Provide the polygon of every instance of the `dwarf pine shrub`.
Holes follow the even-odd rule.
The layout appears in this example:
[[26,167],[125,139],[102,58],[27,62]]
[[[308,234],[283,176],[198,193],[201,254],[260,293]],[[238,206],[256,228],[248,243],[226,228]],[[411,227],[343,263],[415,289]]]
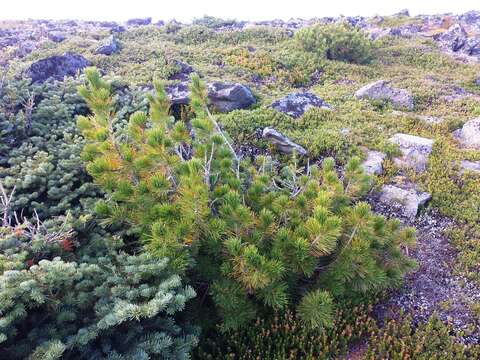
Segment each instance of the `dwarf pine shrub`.
[[329,60],[338,60],[353,63],[364,64],[369,62],[372,58],[372,54],[373,44],[362,31],[346,24],[332,24],[326,25],[318,24],[313,26],[303,28],[295,33],[295,38],[298,44],[303,50],[316,53],[321,56]]
[[309,327],[322,327],[331,325],[335,298],[384,289],[398,284],[411,263],[401,254],[400,247],[411,244],[413,233],[410,229],[401,229],[399,223],[373,214],[367,204],[356,201],[369,189],[370,179],[361,171],[359,159],[351,159],[341,180],[336,173],[333,159],[325,160],[321,169],[313,166],[304,169],[295,161],[290,164],[277,166],[269,157],[258,157],[253,165],[240,161],[231,143],[207,108],[205,86],[197,76],[192,77],[190,105],[195,116],[189,123],[174,120],[169,114],[169,101],[162,85],[156,82],[154,94],[148,94],[149,112],[137,112],[130,116],[127,128],[119,135],[112,126],[115,107],[110,85],[103,80],[95,69],[87,69],[87,83],[78,90],[92,110],[92,115],[79,117],[78,125],[87,140],[83,155],[89,173],[107,194],[106,199],[97,203],[96,210],[106,224],[123,223],[151,255],[172,258],[171,266],[181,271],[193,263],[200,264],[190,273],[196,284],[209,284],[208,291],[223,322],[223,329],[236,329],[251,322],[265,309],[281,309],[299,303],[298,314]]

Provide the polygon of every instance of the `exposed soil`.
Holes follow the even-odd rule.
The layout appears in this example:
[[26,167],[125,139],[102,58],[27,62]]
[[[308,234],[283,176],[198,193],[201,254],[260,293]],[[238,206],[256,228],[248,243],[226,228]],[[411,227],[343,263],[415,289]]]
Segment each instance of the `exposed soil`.
[[398,208],[384,205],[372,199],[371,204],[374,211],[389,218],[396,217],[402,220],[403,224],[417,228],[417,248],[409,250],[409,255],[417,261],[419,268],[406,276],[403,287],[396,291],[392,292],[387,301],[376,306],[374,310],[377,319],[381,322],[385,316],[394,317],[402,310],[412,316],[414,323],[425,321],[434,313],[443,321],[451,324],[462,340],[466,343],[480,343],[480,321],[470,310],[470,304],[480,301],[480,286],[453,272],[456,255],[456,251],[449,243],[445,230],[455,225],[453,221],[439,214],[433,209],[429,209],[413,220],[409,220],[401,216]]

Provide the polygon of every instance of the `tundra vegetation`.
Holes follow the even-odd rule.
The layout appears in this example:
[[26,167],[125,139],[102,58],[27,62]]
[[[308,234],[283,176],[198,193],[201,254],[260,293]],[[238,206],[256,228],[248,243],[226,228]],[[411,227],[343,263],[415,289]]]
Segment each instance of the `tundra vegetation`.
[[[384,18],[319,20],[287,26],[273,22],[254,25],[206,16],[187,25],[174,22],[151,24],[151,19],[134,19],[123,28],[113,23],[75,22],[0,22],[0,358],[17,359],[367,359],[480,359],[479,305],[473,296],[461,301],[469,314],[460,327],[442,315],[451,305],[444,302],[421,322],[410,312],[383,313],[377,309],[402,290],[405,278],[420,270],[422,258],[416,258],[416,229],[422,222],[395,207],[379,208],[377,195],[388,184],[410,183],[432,197],[424,212],[449,221],[443,229],[453,276],[470,289],[480,289],[480,170],[474,170],[480,158],[480,147],[461,146],[462,126],[480,115],[480,64],[456,58],[438,39],[450,30],[445,22],[468,20],[410,17],[404,14]],[[391,143],[394,134],[406,134],[433,140],[402,163],[420,162],[423,170],[399,164],[406,145]],[[359,88],[381,79],[388,80],[387,93],[367,101],[354,95]],[[35,80],[35,69],[46,65],[43,75],[56,71],[52,61],[61,61],[63,71],[73,64],[72,72]],[[368,171],[364,161],[370,159],[368,150],[383,153],[379,171]],[[289,113],[278,109],[290,106],[298,94],[314,104]],[[413,108],[398,110],[401,102],[412,102]],[[415,28],[416,33],[404,37],[404,30]],[[24,34],[43,28],[33,37]]]

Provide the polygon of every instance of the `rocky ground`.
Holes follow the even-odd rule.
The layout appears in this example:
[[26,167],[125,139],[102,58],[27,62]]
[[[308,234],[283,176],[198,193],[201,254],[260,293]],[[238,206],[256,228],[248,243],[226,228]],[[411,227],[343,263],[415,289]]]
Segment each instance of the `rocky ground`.
[[386,206],[372,197],[371,204],[375,211],[389,218],[401,218],[404,225],[416,227],[417,235],[417,244],[415,249],[408,249],[408,254],[417,261],[418,269],[408,275],[402,288],[392,293],[388,300],[376,306],[375,311],[377,317],[381,322],[385,315],[396,317],[400,310],[411,315],[415,323],[427,320],[432,314],[436,314],[441,320],[451,324],[466,343],[480,343],[480,323],[476,321],[469,304],[480,301],[480,287],[474,283],[454,272],[456,252],[449,243],[445,232],[455,224],[449,219],[440,215],[434,209],[429,209],[413,220],[403,217],[401,207]]

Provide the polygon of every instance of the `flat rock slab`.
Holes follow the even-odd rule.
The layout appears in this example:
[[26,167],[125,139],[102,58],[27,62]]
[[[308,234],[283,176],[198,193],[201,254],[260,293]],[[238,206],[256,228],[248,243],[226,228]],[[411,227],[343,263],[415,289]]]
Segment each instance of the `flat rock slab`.
[[462,128],[455,131],[453,133],[454,138],[459,142],[462,147],[474,149],[480,149],[480,118],[476,118],[465,123]]
[[276,130],[272,128],[266,127],[263,131],[262,136],[277,148],[281,152],[285,154],[291,154],[295,152],[297,154],[303,156],[307,155],[307,151],[301,146],[297,144],[292,141],[287,137]]
[[472,161],[462,160],[460,164],[460,169],[461,173],[470,172],[472,172],[480,174],[480,161]]
[[284,97],[273,102],[271,105],[272,108],[278,111],[288,115],[294,118],[298,118],[302,116],[307,110],[315,107],[329,110],[333,109],[326,102],[317,96],[311,93],[307,92],[299,92],[297,93],[291,93]]
[[388,81],[384,80],[381,80],[368,84],[356,91],[355,97],[359,99],[382,100],[390,101],[394,108],[400,109],[413,110],[414,106],[413,98],[410,92],[406,90],[394,88],[389,85]]
[[439,124],[443,122],[443,119],[438,117],[432,116],[415,114],[411,113],[394,110],[393,112],[392,110],[392,115],[399,116],[408,117],[412,117],[421,121],[429,125],[435,125]]
[[417,136],[399,133],[392,136],[389,140],[390,142],[399,146],[402,155],[393,159],[395,164],[399,167],[404,168],[409,168],[419,172],[425,171],[428,158],[432,150],[433,140]]
[[378,151],[374,151],[370,150],[367,153],[367,157],[365,161],[361,165],[366,174],[371,175],[380,175],[383,171],[383,167],[382,165],[384,160],[386,156],[386,154]]
[[431,198],[430,193],[420,192],[416,190],[415,184],[410,183],[400,185],[384,185],[381,190],[379,200],[382,203],[400,208],[401,213],[408,218],[413,218],[417,215],[420,208],[426,205],[426,204]]

